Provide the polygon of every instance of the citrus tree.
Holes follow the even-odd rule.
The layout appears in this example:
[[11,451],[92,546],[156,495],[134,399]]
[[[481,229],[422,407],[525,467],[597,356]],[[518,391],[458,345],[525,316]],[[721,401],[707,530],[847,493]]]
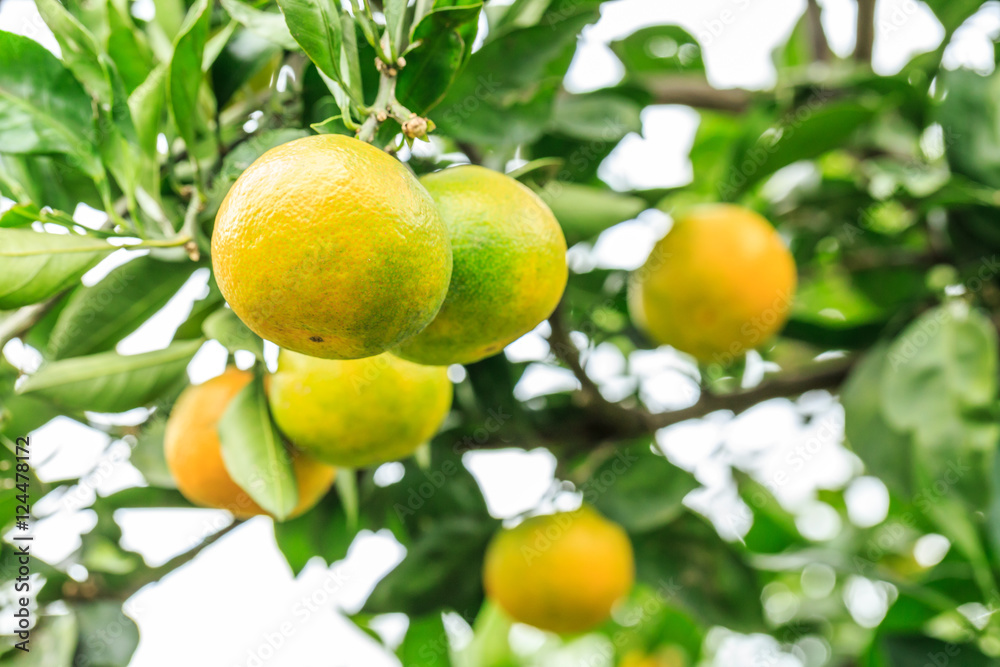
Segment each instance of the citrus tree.
[[[774,56],[778,83],[766,92],[709,87],[698,37],[673,24],[648,27],[611,44],[626,73],[618,85],[583,94],[562,86],[581,31],[600,17],[600,0],[396,0],[160,1],[142,12],[123,0],[35,0],[62,53],[58,57],[28,37],[0,31],[0,344],[37,352],[42,363],[25,368],[0,359],[1,520],[8,539],[39,518],[33,503],[81,484],[80,479],[38,480],[19,440],[61,415],[125,441],[146,484],[94,499],[97,523],[66,562],[33,561],[31,653],[2,646],[3,664],[127,665],[139,634],[121,606],[143,586],[158,581],[252,515],[273,516],[275,542],[297,575],[311,559],[340,561],[360,531],[389,531],[408,551],[351,619],[377,639],[375,617],[400,612],[410,619],[404,639],[386,647],[405,665],[483,667],[544,664],[668,666],[711,664],[723,635],[770,637],[752,663],[892,667],[999,664],[1000,460],[996,460],[1000,149],[999,76],[941,68],[944,49],[982,2],[926,0],[945,30],[943,42],[890,76],[873,74],[874,0],[858,0],[857,47],[848,58],[831,53],[814,1]],[[805,441],[766,475],[753,460],[726,458],[732,501],[719,513],[691,501],[700,486],[688,464],[659,447],[672,426],[711,415],[717,425],[779,398],[802,427],[815,423],[823,400],[831,401],[825,437]],[[690,154],[694,178],[681,188],[621,192],[601,181],[598,168],[625,136],[642,130],[642,110],[662,103],[692,106],[701,118]],[[582,500],[584,507],[502,528],[463,462],[474,449],[545,448],[557,459],[555,492]],[[228,508],[234,517],[189,552],[155,568],[121,544],[116,510],[196,506]],[[821,449],[841,447],[841,435],[860,475],[888,491],[888,510],[865,522],[851,512],[849,479],[809,493],[839,528],[818,531],[815,516],[779,499]],[[596,267],[588,252],[602,232],[653,209],[671,215],[675,225],[636,272]],[[159,350],[127,355],[115,349],[192,280],[209,272],[208,287]],[[188,387],[187,365],[209,339],[254,363]],[[574,388],[531,397],[514,390],[527,370],[555,366],[574,375]],[[1,544],[4,613],[20,610],[18,541]],[[651,359],[665,359],[688,398],[666,405],[650,396]],[[536,327],[548,349],[534,360],[501,353],[503,346]],[[598,347],[628,362],[613,384],[589,366]],[[508,640],[517,621],[548,631],[529,650]],[[73,215],[81,203],[104,213],[96,225]],[[398,460],[394,481],[375,480],[379,464]],[[853,604],[860,590],[881,601],[868,613]],[[265,339],[282,347],[277,363],[265,364]],[[457,642],[454,623],[473,630]]]

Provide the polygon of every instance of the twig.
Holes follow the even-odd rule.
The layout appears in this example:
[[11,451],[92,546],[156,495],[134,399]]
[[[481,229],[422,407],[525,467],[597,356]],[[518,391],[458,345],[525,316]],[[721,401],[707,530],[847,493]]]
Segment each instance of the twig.
[[858,62],[870,64],[872,59],[874,39],[875,9],[876,0],[857,0],[858,7],[856,37],[856,45],[854,55],[854,59]]
[[180,567],[192,561],[204,550],[227,535],[244,522],[236,519],[232,524],[207,537],[198,545],[155,568],[146,568],[140,575],[130,579],[128,586],[111,591],[102,590],[101,586],[95,581],[89,580],[81,585],[79,591],[75,592],[63,590],[63,600],[83,599],[88,600],[97,598],[118,600],[125,601],[145,586],[158,581]]
[[601,421],[610,426],[617,432],[624,433],[649,431],[649,420],[652,416],[647,412],[630,408],[607,400],[600,392],[599,388],[587,374],[582,362],[580,352],[571,339],[564,322],[563,307],[561,303],[549,318],[551,332],[549,339],[550,348],[557,359],[567,366],[581,384],[581,396],[584,407],[594,413]]
[[834,389],[840,386],[847,377],[857,361],[854,357],[814,365],[814,369],[807,372],[786,373],[751,389],[727,394],[705,394],[692,406],[667,413],[651,415],[651,423],[655,430],[690,419],[701,417],[716,411],[727,410],[735,414],[739,414],[760,403],[769,399],[798,396],[809,391],[825,389]]
[[816,0],[808,0],[807,9],[807,18],[810,32],[813,55],[813,59],[824,63],[832,59],[832,51],[829,45],[822,23],[822,10]]
[[596,384],[586,373],[579,351],[573,343],[565,326],[560,308],[548,319],[552,330],[549,340],[553,354],[570,369],[580,383],[583,405],[595,418],[621,438],[627,438],[651,432],[687,420],[705,416],[713,412],[725,410],[738,414],[764,401],[774,398],[796,396],[812,390],[837,388],[846,379],[856,360],[851,358],[817,364],[809,371],[782,374],[752,389],[726,394],[704,394],[694,405],[667,413],[653,414],[643,409],[627,407],[604,398]]
[[678,104],[699,108],[738,113],[745,111],[752,101],[752,92],[742,89],[717,89],[704,82],[680,76],[662,77],[651,83],[651,89],[656,104]]

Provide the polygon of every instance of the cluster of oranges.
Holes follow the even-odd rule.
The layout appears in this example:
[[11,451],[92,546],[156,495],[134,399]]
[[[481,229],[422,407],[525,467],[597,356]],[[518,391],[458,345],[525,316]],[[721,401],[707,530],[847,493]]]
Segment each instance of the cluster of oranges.
[[[417,178],[399,161],[366,143],[340,135],[319,135],[293,141],[266,152],[240,176],[220,206],[211,243],[215,278],[230,307],[251,330],[280,347],[277,370],[264,381],[273,420],[287,439],[300,497],[292,516],[308,511],[329,489],[339,468],[365,467],[404,458],[433,436],[450,410],[453,393],[446,366],[474,362],[497,353],[551,314],[567,283],[566,242],[557,220],[537,194],[507,176],[474,165],[458,166]],[[770,224],[752,212],[732,206],[710,206],[678,217],[670,233],[660,241],[630,284],[629,305],[635,323],[653,338],[708,362],[733,358],[769,339],[784,323],[795,284],[795,264]],[[632,548],[624,531],[585,506],[577,511],[529,519],[495,537],[483,568],[485,590],[512,618],[559,633],[588,630],[608,618],[613,604],[630,590],[635,575]],[[198,505],[228,509],[241,518],[265,513],[231,478],[223,461],[217,427],[230,402],[252,379],[252,374],[232,368],[219,377],[184,390],[167,421],[165,458],[182,494]]]

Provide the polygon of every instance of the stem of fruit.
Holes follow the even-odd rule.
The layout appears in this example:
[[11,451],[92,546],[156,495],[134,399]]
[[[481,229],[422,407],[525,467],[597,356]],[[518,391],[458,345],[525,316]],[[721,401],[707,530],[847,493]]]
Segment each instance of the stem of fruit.
[[205,199],[200,187],[196,186],[192,189],[191,197],[180,232],[177,237],[175,245],[183,245],[188,255],[192,261],[199,261],[200,253],[196,239],[198,238],[197,219],[198,214],[202,209]]
[[408,140],[425,137],[428,131],[433,130],[433,125],[428,119],[420,117],[401,104],[395,97],[396,83],[399,69],[405,66],[405,59],[399,58],[394,65],[389,65],[380,59],[376,59],[376,66],[380,73],[379,87],[374,104],[367,109],[368,115],[358,132],[358,138],[369,143],[373,142],[377,131],[381,124],[391,117],[399,123]]
[[359,495],[355,470],[351,468],[340,467],[337,472],[335,486],[340,500],[343,506],[347,520],[348,528],[353,531],[357,531],[359,524]]

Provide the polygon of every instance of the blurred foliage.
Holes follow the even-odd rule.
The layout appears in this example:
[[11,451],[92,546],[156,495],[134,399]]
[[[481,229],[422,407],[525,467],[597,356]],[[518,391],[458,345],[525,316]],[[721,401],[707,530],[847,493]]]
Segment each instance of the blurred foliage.
[[[99,519],[64,563],[34,562],[42,580],[30,657],[2,646],[0,664],[125,666],[140,639],[126,602],[133,593],[191,559],[198,548],[155,569],[122,545],[116,510],[190,506],[174,488],[161,456],[164,418],[186,381],[185,368],[207,339],[263,361],[263,343],[227,309],[212,278],[163,350],[125,355],[115,348],[208,270],[213,219],[230,185],[264,150],[314,132],[363,133],[422,173],[467,160],[512,173],[551,205],[573,249],[561,333],[551,326],[551,355],[524,362],[500,355],[466,367],[449,421],[421,455],[392,467],[391,481],[371,470],[344,471],[336,491],[303,516],[274,524],[275,542],[296,576],[310,563],[342,561],[360,531],[389,531],[406,549],[406,556],[374,589],[352,620],[409,666],[492,667],[549,664],[712,665],[723,637],[752,633],[771,639],[756,663],[880,667],[999,664],[1000,461],[997,457],[1000,206],[1000,74],[941,68],[951,36],[983,3],[976,1],[927,1],[945,29],[943,43],[889,75],[876,75],[867,63],[832,55],[807,12],[773,55],[778,83],[766,92],[710,88],[699,37],[676,25],[647,26],[610,44],[625,73],[616,85],[580,94],[563,86],[581,31],[600,18],[600,0],[415,0],[353,1],[350,13],[333,0],[156,0],[154,16],[142,18],[126,0],[36,0],[61,50],[59,58],[28,37],[0,34],[0,292],[2,343],[18,338],[41,358],[40,368],[20,369],[0,358],[0,469],[11,478],[13,440],[60,416],[93,426],[125,444],[147,484],[94,498],[87,478],[30,482],[32,498],[83,498]],[[788,383],[790,397],[814,387],[839,393],[848,447],[889,492],[888,516],[870,526],[849,516],[845,488],[814,490],[814,499],[841,521],[836,535],[818,538],[805,508],[783,506],[775,483],[752,466],[734,462],[730,522],[692,510],[700,481],[662,455],[654,431],[674,422],[643,390],[648,344],[629,322],[624,268],[595,265],[587,250],[609,233],[708,201],[733,201],[762,212],[789,242],[799,268],[801,287],[783,335],[752,360],[712,368],[677,362],[708,407],[742,387],[744,409],[773,396],[767,383],[807,375],[829,357],[849,359],[854,367],[843,386]],[[557,484],[546,500],[573,491],[627,529],[636,549],[639,584],[611,621],[586,637],[541,638],[530,656],[508,645],[510,623],[484,600],[480,574],[485,545],[499,525],[462,458],[470,449],[544,447],[558,457]],[[688,104],[700,117],[690,154],[692,181],[682,187],[617,192],[602,179],[601,164],[626,137],[642,134],[646,110],[657,104]],[[570,352],[615,349],[627,360],[620,382],[524,398],[515,387],[537,365],[564,366]],[[386,90],[374,59],[397,65],[397,103],[436,125],[429,145],[401,135],[402,110],[373,125],[371,103]],[[224,428],[226,439],[277,440],[255,382]],[[402,642],[392,645],[374,630],[379,615],[402,612],[411,619]],[[80,278],[123,244],[146,250],[85,285]],[[237,480],[253,479],[268,451],[239,451]],[[934,533],[950,546],[938,561],[915,556],[917,543]],[[883,601],[884,613],[869,619],[853,603],[861,590]],[[281,516],[294,498],[265,488],[260,499]],[[0,523],[14,516],[16,488],[0,487]],[[0,544],[0,578],[11,587],[13,549]],[[80,203],[104,213],[98,225],[73,216]],[[101,416],[139,409],[141,424]],[[795,405],[805,426],[813,417],[805,401]]]

